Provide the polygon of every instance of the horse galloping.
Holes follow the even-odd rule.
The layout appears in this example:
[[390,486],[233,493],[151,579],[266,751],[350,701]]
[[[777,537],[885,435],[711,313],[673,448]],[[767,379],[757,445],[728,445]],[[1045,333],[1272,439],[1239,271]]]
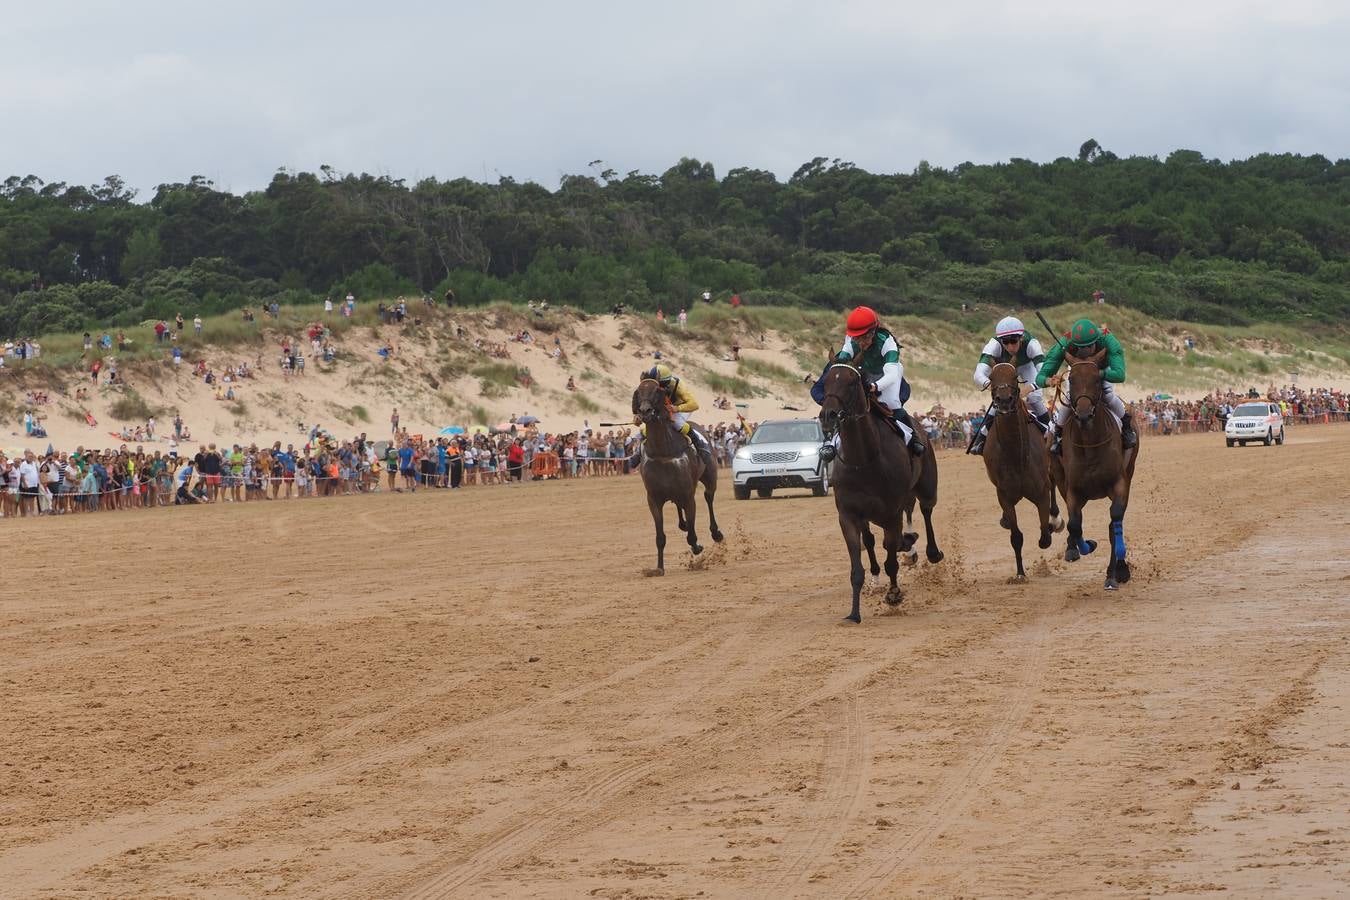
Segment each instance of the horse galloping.
[[1071,562],[1096,549],[1096,543],[1082,538],[1082,510],[1088,500],[1110,498],[1110,532],[1111,551],[1104,586],[1108,590],[1114,590],[1131,578],[1123,532],[1123,523],[1139,448],[1127,452],[1123,447],[1120,427],[1111,415],[1102,413],[1104,351],[1099,351],[1091,357],[1071,362],[1068,375],[1071,414],[1064,427],[1061,457],[1052,457],[1051,473],[1065,499],[1068,516],[1068,543],[1064,559]]
[[1052,534],[1064,528],[1049,467],[1046,445],[1039,431],[1030,428],[1030,416],[1022,398],[1016,366],[1003,361],[993,366],[989,373],[993,418],[989,426],[983,457],[989,479],[995,487],[1002,514],[1000,525],[1010,531],[1010,542],[1016,558],[1016,581],[1026,581],[1022,552],[1024,537],[1018,526],[1016,507],[1020,500],[1027,499],[1037,507],[1040,524],[1039,548],[1046,549],[1052,544]]
[[655,379],[643,379],[634,392],[632,402],[633,413],[646,427],[642,462],[640,470],[656,532],[657,572],[664,575],[664,550],[666,542],[663,509],[665,502],[673,503],[677,509],[678,527],[685,532],[692,553],[696,555],[703,551],[696,538],[696,487],[702,481],[709,517],[710,533],[715,542],[724,540],[715,517],[714,502],[717,480],[717,467],[706,463],[696,447],[674,426],[668,399]]
[[921,459],[914,459],[899,436],[882,433],[885,426],[879,413],[874,414],[861,371],[847,362],[835,362],[823,375],[823,399],[819,418],[826,437],[839,436],[839,451],[832,468],[832,483],[840,527],[849,554],[852,607],[847,620],[860,623],[860,594],[865,575],[860,554],[865,543],[873,560],[869,521],[884,529],[883,544],[886,550],[885,570],[890,582],[885,599],[892,607],[904,601],[898,581],[898,552],[908,550],[916,536],[906,537],[902,531],[906,510],[911,512],[916,499],[924,515],[928,538],[927,557],[934,564],[942,559],[931,527],[931,514],[936,502],[937,475],[931,447]]

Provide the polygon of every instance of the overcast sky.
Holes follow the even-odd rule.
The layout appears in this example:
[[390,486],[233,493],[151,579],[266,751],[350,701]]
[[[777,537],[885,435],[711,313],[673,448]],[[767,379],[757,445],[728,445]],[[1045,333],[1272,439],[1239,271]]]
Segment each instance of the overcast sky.
[[877,172],[911,171],[924,158],[936,165],[1073,155],[1089,136],[1117,154],[1161,155],[1180,147],[1228,160],[1266,151],[1350,155],[1350,3],[1309,0],[1124,2],[793,2],[485,2],[161,0],[0,0],[6,38],[0,58],[0,176],[35,174],[45,180],[88,184],[119,173],[147,199],[156,184],[203,175],[236,193],[264,187],[278,168],[315,171],[322,165],[407,178],[531,179],[554,189],[563,173],[580,173],[596,158],[615,169],[660,173],[685,155],[714,163],[719,176],[737,165],[769,169],[784,179],[812,156],[840,157]]

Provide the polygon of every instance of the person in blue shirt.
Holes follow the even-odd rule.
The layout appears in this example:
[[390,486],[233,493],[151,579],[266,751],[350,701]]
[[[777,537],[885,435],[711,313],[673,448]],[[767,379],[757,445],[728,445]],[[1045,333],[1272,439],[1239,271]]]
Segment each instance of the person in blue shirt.
[[448,466],[448,451],[444,441],[439,441],[437,447],[437,465],[438,485],[443,487],[447,484]]
[[411,440],[407,440],[398,452],[400,472],[404,479],[404,486],[415,493],[415,473],[413,465],[414,452]]

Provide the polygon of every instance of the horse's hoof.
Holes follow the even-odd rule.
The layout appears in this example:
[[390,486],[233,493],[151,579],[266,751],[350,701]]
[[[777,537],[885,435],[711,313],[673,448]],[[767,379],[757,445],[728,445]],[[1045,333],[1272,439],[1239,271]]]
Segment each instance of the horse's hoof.
[[936,564],[942,561],[945,557],[944,553],[938,549],[929,546],[926,551],[927,559],[930,564]]
[[1086,540],[1083,542],[1084,546],[1080,549],[1084,556],[1092,553],[1096,550],[1098,545],[1097,542],[1090,540]]
[[696,544],[691,544],[690,549],[692,554],[697,556],[703,552],[703,546]]
[[897,607],[904,601],[904,595],[899,589],[892,589],[887,591],[882,601],[892,607]]
[[1105,582],[1104,587],[1106,591],[1114,591],[1118,590],[1118,584],[1114,578],[1108,577]]
[[712,531],[712,537],[715,542],[720,543],[724,540],[724,534],[720,531]]
[[901,564],[907,567],[912,567],[917,565],[918,558],[918,554],[917,550],[912,550],[901,554]]
[[843,616],[843,621],[847,621],[856,624],[860,624],[861,620],[860,614],[856,613],[852,613],[844,617]]
[[1050,547],[1052,543],[1052,538],[1050,533],[1046,532],[1041,537],[1038,542],[1039,549],[1046,549]]
[[1130,567],[1124,559],[1116,561],[1115,574],[1116,581],[1122,584],[1131,580],[1131,572]]
[[1060,533],[1066,528],[1066,519],[1062,516],[1057,516],[1052,521],[1052,528],[1055,533]]
[[1065,548],[1064,559],[1067,562],[1074,562],[1080,560],[1080,554],[1079,549],[1071,545]]
[[1019,574],[1009,578],[1006,584],[1013,585],[1019,585],[1027,583],[1027,577],[1023,574]]
[[1000,517],[999,523],[1000,527],[1006,530],[1011,528],[1006,516]]
[[870,573],[870,580],[871,586],[875,588],[879,586],[879,569]]

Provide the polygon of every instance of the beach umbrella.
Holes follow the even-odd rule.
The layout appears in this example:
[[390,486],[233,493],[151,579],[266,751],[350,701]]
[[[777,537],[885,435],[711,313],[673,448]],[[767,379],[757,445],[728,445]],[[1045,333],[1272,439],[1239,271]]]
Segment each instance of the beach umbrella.
[[524,426],[533,424],[537,424],[541,421],[539,418],[532,415],[526,415],[516,418],[516,424]]
[[458,435],[466,433],[466,429],[462,426],[453,425],[443,428],[439,433],[440,435],[445,436]]
[[481,425],[474,425],[469,429],[469,433],[476,434],[488,434],[489,430],[487,426]]

